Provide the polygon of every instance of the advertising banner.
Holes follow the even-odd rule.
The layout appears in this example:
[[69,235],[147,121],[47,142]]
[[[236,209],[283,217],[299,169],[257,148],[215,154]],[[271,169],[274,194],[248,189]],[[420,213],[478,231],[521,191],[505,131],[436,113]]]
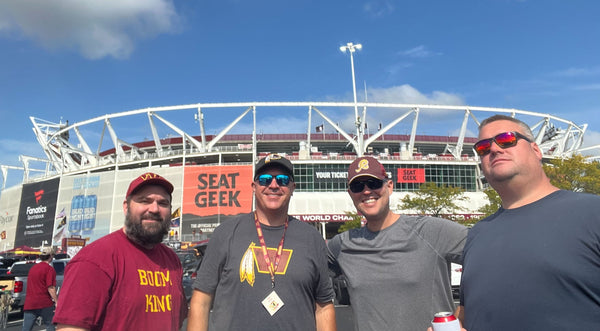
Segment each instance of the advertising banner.
[[291,215],[303,222],[343,222],[350,221],[354,218],[352,216],[344,214],[310,214],[306,215]]
[[425,183],[425,169],[419,168],[398,168],[397,177],[397,183]]
[[23,186],[15,239],[15,247],[25,245],[32,247],[42,246],[42,242],[46,245],[51,243],[57,200],[59,183],[59,179],[57,178],[37,183],[25,184]]
[[15,236],[16,232],[20,201],[22,190],[21,185],[2,190],[2,199],[0,199],[0,250],[3,251],[14,248]]
[[250,212],[252,208],[252,193],[251,184],[253,175],[251,165],[241,166],[223,166],[208,166],[186,167],[184,173],[184,183],[182,210],[182,223],[184,233],[193,234],[196,239],[202,239],[202,234],[211,233],[220,222],[223,216],[237,215]]
[[113,207],[112,202],[112,195],[114,183],[114,175],[109,173],[102,173],[98,174],[89,174],[63,177],[61,183],[54,231],[52,241],[53,245],[61,247],[63,239],[73,237],[82,238],[89,241],[95,240],[109,233],[109,227],[111,214],[110,211]]
[[347,171],[336,169],[314,169],[313,179],[315,183],[324,182],[335,182],[346,183],[347,179]]

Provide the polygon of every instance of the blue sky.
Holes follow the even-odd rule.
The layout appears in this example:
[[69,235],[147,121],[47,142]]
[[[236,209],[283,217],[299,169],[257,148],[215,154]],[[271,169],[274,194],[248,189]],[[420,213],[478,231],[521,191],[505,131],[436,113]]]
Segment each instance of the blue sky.
[[358,89],[367,84],[370,102],[461,104],[490,107],[513,108],[551,114],[589,126],[585,145],[600,143],[600,22],[600,1],[521,0],[411,1],[372,0],[329,0],[311,1],[260,0],[252,1],[230,0],[197,1],[189,0],[108,0],[88,2],[77,0],[39,0],[35,1],[2,1],[0,5],[0,165],[19,165],[18,155],[42,156],[41,150],[31,129],[30,115],[56,123],[65,119],[72,123],[111,113],[149,107],[211,102],[275,101],[353,101],[349,57],[338,49],[347,42],[362,43],[363,49],[354,56]]

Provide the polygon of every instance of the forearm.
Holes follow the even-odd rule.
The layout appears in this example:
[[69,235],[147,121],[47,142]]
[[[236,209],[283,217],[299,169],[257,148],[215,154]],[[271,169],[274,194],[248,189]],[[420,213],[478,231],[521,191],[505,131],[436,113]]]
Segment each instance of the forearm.
[[190,307],[188,315],[188,319],[187,328],[188,331],[208,331],[208,325],[209,315],[213,297],[213,295],[200,291],[194,289],[192,297],[190,301]]
[[464,306],[458,306],[455,311],[454,314],[456,317],[460,322],[461,326],[464,325]]
[[317,331],[335,331],[336,329],[335,309],[333,303],[329,302],[330,303],[316,303],[315,315]]
[[49,287],[48,288],[48,292],[52,299],[55,304],[57,301],[57,297],[56,288],[53,286]]

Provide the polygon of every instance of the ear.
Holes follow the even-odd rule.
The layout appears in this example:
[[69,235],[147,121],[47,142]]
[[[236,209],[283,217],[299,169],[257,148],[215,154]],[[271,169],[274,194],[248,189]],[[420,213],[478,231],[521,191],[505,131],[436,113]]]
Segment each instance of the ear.
[[385,184],[389,191],[390,196],[393,192],[394,184],[392,179],[388,179],[387,183]]
[[531,144],[533,150],[536,155],[537,159],[541,162],[543,158],[543,154],[537,143],[533,142]]
[[128,209],[127,200],[124,200],[123,203],[123,211],[126,216]]

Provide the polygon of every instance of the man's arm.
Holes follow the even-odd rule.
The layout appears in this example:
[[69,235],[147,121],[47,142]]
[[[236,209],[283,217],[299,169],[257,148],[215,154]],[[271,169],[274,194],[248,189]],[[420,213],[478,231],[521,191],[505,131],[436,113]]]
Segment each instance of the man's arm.
[[209,314],[213,298],[213,294],[206,293],[198,290],[194,289],[190,303],[190,309],[188,314],[188,318],[187,331],[208,331],[208,326]]
[[460,322],[461,326],[464,325],[464,306],[460,305],[462,306],[458,306],[455,311],[454,314],[458,319]]
[[48,292],[51,297],[53,302],[56,304],[58,297],[57,299],[56,288],[55,286],[51,286],[49,287],[48,288]]
[[317,331],[335,331],[336,329],[335,309],[333,303],[334,302],[322,303],[318,303],[317,301],[316,306],[315,315]]

